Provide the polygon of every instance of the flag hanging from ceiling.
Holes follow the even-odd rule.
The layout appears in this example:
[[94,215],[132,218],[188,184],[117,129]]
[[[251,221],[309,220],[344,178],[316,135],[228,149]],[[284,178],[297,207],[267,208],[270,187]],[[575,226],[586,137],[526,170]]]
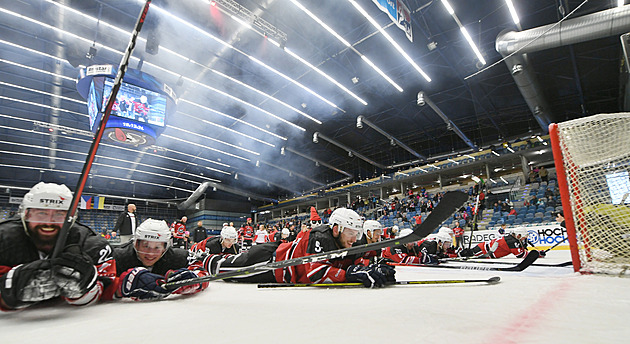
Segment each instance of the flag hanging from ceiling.
[[408,39],[413,43],[413,37],[411,21],[411,14],[408,8],[404,3],[403,0],[372,0],[378,6],[380,10],[388,14],[390,18],[400,29],[404,31]]

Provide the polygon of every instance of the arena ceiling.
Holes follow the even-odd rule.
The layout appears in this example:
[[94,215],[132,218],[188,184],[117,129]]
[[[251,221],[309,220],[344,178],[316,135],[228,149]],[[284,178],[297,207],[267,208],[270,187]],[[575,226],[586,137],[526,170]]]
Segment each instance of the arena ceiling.
[[[152,3],[128,67],[153,75],[172,88],[178,101],[161,136],[148,148],[102,141],[84,193],[154,199],[184,199],[203,182],[212,182],[206,197],[249,197],[252,201],[263,202],[396,171],[399,166],[488,147],[545,132],[546,123],[622,110],[626,76],[619,34],[528,52],[527,70],[536,80],[535,90],[546,103],[536,115],[512,76],[520,72],[508,67],[495,47],[500,32],[527,30],[616,8],[618,1],[513,0],[521,22],[516,26],[504,0],[449,0],[456,16],[450,15],[441,0],[404,0],[410,14],[413,43],[372,0],[329,0],[307,1],[277,0],[253,1],[156,0]],[[0,186],[28,187],[38,180],[76,185],[92,140],[85,101],[77,92],[76,81],[81,66],[119,64],[144,1],[116,0],[24,0],[0,2]],[[418,67],[414,67],[361,12],[359,6],[392,38]],[[486,63],[480,62],[459,27],[465,27]],[[417,105],[420,91],[445,117],[431,107]],[[349,46],[315,21],[316,17],[335,31]],[[357,116],[364,116],[363,128],[357,128]],[[381,75],[366,60],[381,70]]]

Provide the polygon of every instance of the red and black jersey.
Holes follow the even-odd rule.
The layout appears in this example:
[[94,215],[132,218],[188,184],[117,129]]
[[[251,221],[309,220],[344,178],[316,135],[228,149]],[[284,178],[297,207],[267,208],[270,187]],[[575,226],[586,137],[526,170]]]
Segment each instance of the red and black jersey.
[[463,237],[465,231],[464,229],[459,227],[455,227],[454,229],[453,227],[453,232],[455,237]]
[[481,249],[481,255],[487,255],[491,258],[499,258],[504,257],[510,254],[514,254],[518,258],[523,258],[527,256],[528,252],[520,240],[511,235],[508,235],[503,237],[491,240],[492,241],[479,243],[477,246]]
[[[421,264],[422,260],[421,257],[422,253],[417,251],[411,251],[404,245],[397,245],[399,246],[389,247],[382,250],[382,254],[383,258],[390,259],[398,263],[407,264]],[[418,248],[415,245],[414,248]]]
[[174,238],[181,239],[185,238],[185,234],[186,228],[184,223],[179,220],[173,222],[170,229]]
[[[78,248],[83,253],[89,256],[97,270],[97,289],[76,300],[64,298],[68,303],[75,305],[88,305],[100,299],[105,300],[112,299],[117,286],[115,282],[116,276],[116,262],[112,255],[112,248],[104,238],[82,224],[75,222],[70,229],[66,242],[66,247]],[[14,217],[0,222],[0,277],[18,265],[30,263],[41,259],[44,254],[39,252],[30,238],[25,231],[21,219]]]
[[[361,261],[361,257],[346,257],[344,258],[321,261],[288,267],[283,269],[276,269],[274,272],[277,282],[284,283],[326,283],[345,282],[346,269],[353,264],[359,264]],[[280,244],[276,251],[276,261],[280,261],[325,252],[336,250],[341,248],[332,234],[332,231],[328,225],[322,225],[305,232],[301,232],[294,241]]]
[[254,235],[254,228],[248,225],[244,225],[239,232],[239,237],[244,241],[253,241]]

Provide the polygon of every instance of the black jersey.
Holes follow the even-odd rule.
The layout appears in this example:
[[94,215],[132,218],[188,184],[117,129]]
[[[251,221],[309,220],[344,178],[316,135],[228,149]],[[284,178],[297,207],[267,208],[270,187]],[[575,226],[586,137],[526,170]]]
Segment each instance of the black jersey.
[[[164,254],[150,269],[152,273],[158,274],[164,276],[170,270],[174,270],[182,268],[186,268],[189,266],[189,262],[188,258],[189,254],[187,250],[179,248],[170,247]],[[114,249],[114,258],[116,259],[117,275],[119,275],[131,268],[140,267],[144,266],[138,258],[132,240]]]

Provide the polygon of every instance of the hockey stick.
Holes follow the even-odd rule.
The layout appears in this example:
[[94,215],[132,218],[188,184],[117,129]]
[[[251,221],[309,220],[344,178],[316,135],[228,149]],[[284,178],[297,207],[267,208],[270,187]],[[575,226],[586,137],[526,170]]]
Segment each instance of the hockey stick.
[[555,244],[551,247],[549,249],[542,251],[545,253],[551,250],[567,240],[568,240],[568,236],[561,241]]
[[[500,277],[497,276],[487,279],[450,280],[437,280],[415,281],[398,281],[387,283],[388,286],[405,285],[432,284],[451,284],[474,283],[482,283],[495,284],[500,282]],[[353,283],[348,282],[344,283],[320,283],[304,284],[282,283],[270,283],[258,284],[258,288],[283,288],[306,287],[342,288],[345,287],[361,287],[365,286],[361,282]]]
[[437,265],[411,264],[389,264],[396,266],[410,266],[419,267],[442,268],[452,269],[469,270],[494,271],[506,271],[519,272],[524,270],[531,265],[538,259],[539,255],[539,251],[530,251],[526,257],[518,264],[514,266],[502,268],[498,267],[472,266],[459,266]]
[[142,10],[138,18],[130,40],[124,55],[121,60],[111,93],[100,123],[86,158],[86,161],[78,181],[70,207],[68,211],[63,225],[58,235],[51,258],[57,257],[61,252],[65,245],[69,231],[76,213],[81,196],[87,180],[101,140],[114,103],[130,60],[137,38],[142,27],[149,9],[150,4],[152,0],[146,0]]
[[[456,258],[439,260],[442,262],[453,262],[470,263],[493,264],[509,264],[511,263],[493,260],[489,259],[485,259],[485,261],[479,260],[470,260],[473,259],[483,259],[483,257],[470,257],[466,258],[462,258],[460,259]],[[534,263],[530,266],[549,267],[563,267],[568,266],[573,263],[569,261],[570,262],[566,262],[555,264],[540,264]]]
[[342,258],[356,254],[409,243],[419,240],[431,233],[460,207],[461,207],[468,198],[467,194],[455,191],[445,193],[442,199],[423,223],[415,226],[412,233],[404,237],[340,249],[286,260],[271,262],[265,265],[245,267],[228,272],[218,274],[213,276],[209,276],[165,283],[163,287],[172,290],[184,286],[228,278],[260,272],[268,271],[287,267],[333,259]]

